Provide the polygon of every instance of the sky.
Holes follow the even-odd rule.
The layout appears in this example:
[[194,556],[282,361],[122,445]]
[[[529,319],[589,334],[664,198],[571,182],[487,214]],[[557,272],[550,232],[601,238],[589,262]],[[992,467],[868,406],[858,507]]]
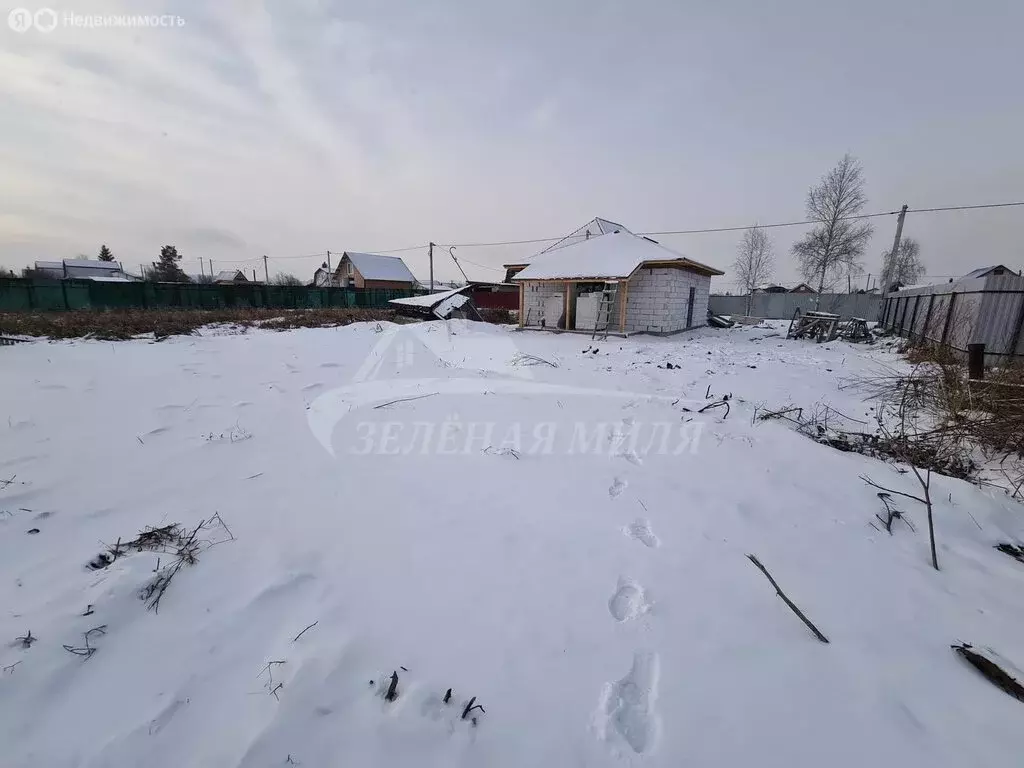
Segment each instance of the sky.
[[[309,279],[328,251],[381,251],[418,246],[400,254],[418,277],[428,276],[426,242],[449,245],[562,236],[599,215],[639,232],[741,226],[803,219],[806,191],[848,151],[864,164],[869,212],[1024,200],[1024,100],[1022,94],[1024,2],[980,0],[971,4],[912,0],[691,2],[687,0],[355,0],[47,1],[59,18],[56,29],[16,31],[3,22],[15,5],[36,12],[35,0],[3,0],[0,32],[0,266],[18,269],[35,261],[94,255],[105,242],[130,271],[155,260],[162,245],[176,245],[190,274],[212,259],[215,270],[237,268],[287,272]],[[908,215],[904,235],[918,239],[928,275],[943,279],[991,262],[1024,267],[1024,207]],[[670,249],[729,271],[741,232],[658,237]],[[545,244],[455,248],[471,279],[499,279],[501,263],[526,260]],[[83,27],[69,22],[71,15],[170,15],[184,22],[164,27]],[[779,283],[799,280],[791,248],[801,228],[771,229]],[[865,283],[892,242],[896,217],[873,218],[875,233],[864,259]],[[445,247],[435,249],[435,277],[460,277]],[[713,288],[735,290],[728,273]]]

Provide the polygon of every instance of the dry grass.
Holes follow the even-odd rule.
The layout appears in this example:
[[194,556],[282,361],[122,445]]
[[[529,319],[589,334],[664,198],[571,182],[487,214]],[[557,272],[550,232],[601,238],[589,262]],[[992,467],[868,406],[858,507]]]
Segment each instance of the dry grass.
[[366,309],[360,308],[272,309],[241,308],[207,310],[185,309],[148,310],[138,309],[112,310],[80,310],[57,312],[0,312],[0,335],[21,335],[62,339],[87,337],[106,340],[122,340],[152,333],[158,339],[176,335],[190,335],[203,326],[214,324],[232,324],[243,328],[256,327],[280,330],[297,328],[344,326],[355,322],[391,320],[395,317],[393,310],[380,308]]

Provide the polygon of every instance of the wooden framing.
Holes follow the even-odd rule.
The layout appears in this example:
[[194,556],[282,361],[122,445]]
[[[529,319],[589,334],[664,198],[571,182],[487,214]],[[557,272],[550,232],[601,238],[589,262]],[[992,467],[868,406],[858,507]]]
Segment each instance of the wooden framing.
[[519,327],[521,328],[525,327],[524,307],[525,297],[524,295],[526,287],[525,283],[520,283],[519,288]]
[[620,293],[620,302],[619,311],[620,315],[619,320],[619,332],[625,334],[625,329],[627,313],[628,292],[630,282],[628,279],[623,282],[622,287],[623,289]]
[[573,329],[574,322],[573,312],[574,308],[572,300],[573,288],[575,281],[566,281],[564,292],[565,331]]

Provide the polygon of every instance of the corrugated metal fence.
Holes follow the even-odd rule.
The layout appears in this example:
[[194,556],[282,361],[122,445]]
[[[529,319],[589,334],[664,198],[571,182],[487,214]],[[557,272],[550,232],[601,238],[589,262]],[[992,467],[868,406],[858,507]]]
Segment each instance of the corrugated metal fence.
[[965,354],[968,344],[983,343],[986,349],[986,364],[1002,364],[1009,358],[1024,355],[1024,339],[1021,332],[1024,321],[1024,278],[1013,275],[995,275],[987,277],[961,280],[954,283],[940,284],[906,289],[885,295],[881,320],[883,326],[909,338],[944,345]]
[[[769,319],[791,319],[797,307],[803,312],[810,310],[818,310],[836,313],[846,317],[861,317],[872,322],[878,318],[882,301],[881,297],[873,294],[821,294],[817,294],[775,293],[755,293],[752,298],[750,316]],[[711,295],[709,305],[712,313],[719,315],[744,315],[746,311],[747,297]]]
[[305,286],[283,286],[248,284],[217,285],[211,284],[137,282],[105,282],[86,280],[56,280],[11,278],[0,278],[0,311],[62,310],[71,309],[176,308],[204,309],[257,307],[278,308],[357,307],[383,307],[391,299],[419,295],[418,291],[387,289],[362,290]]

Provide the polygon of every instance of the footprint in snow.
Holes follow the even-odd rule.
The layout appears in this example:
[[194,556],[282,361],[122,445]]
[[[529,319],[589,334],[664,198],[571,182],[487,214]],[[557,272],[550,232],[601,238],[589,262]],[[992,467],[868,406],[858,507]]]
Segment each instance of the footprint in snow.
[[620,478],[616,477],[608,490],[610,498],[614,499],[621,495],[628,485],[627,481]]
[[616,591],[608,601],[609,613],[619,622],[631,620],[649,611],[651,607],[643,587],[636,582],[626,577],[620,577]]
[[659,656],[654,652],[635,652],[630,672],[617,682],[605,684],[600,697],[594,724],[599,738],[606,741],[623,740],[634,753],[641,754],[652,751],[656,745],[660,730],[660,720],[655,708],[660,671]]
[[635,465],[640,466],[644,463],[643,462],[636,452],[632,450],[627,450],[617,455]]
[[639,541],[649,548],[657,548],[660,544],[660,539],[655,535],[651,529],[650,522],[643,518],[637,518],[636,520],[623,528],[624,534],[634,539]]

